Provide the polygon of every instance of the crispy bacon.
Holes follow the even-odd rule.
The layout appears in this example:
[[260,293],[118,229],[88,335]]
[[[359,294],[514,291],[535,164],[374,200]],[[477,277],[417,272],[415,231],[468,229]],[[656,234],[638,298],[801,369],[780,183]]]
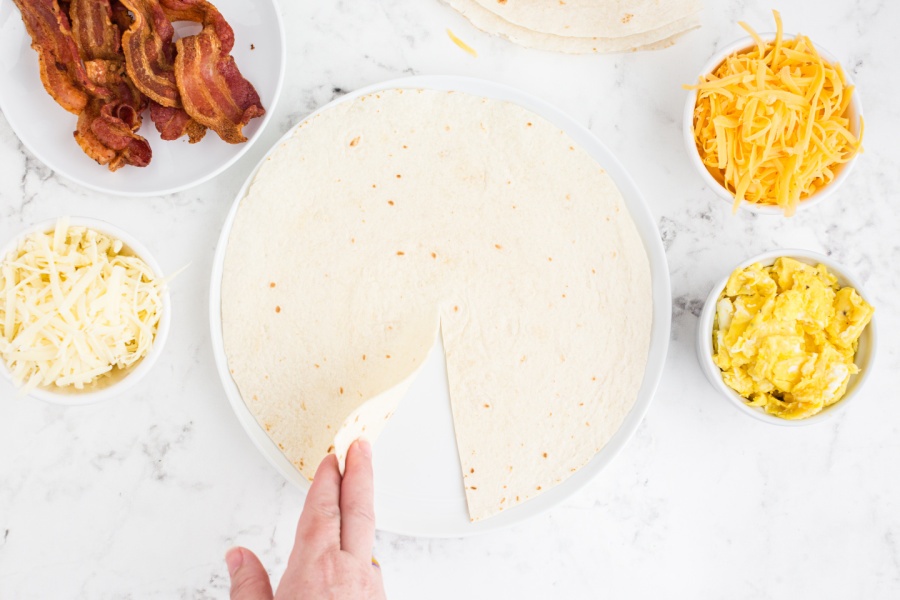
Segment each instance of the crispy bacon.
[[76,140],[85,153],[101,165],[107,165],[110,171],[114,171],[127,164],[142,167],[150,163],[152,154],[149,144],[144,138],[133,132],[123,120],[111,114],[111,106],[93,98],[79,117],[76,131],[74,135]]
[[164,106],[173,107],[181,107],[174,71],[175,46],[172,42],[174,29],[157,0],[122,0],[123,5],[131,11],[133,21],[129,29],[123,33],[122,42],[129,75],[141,91],[152,100]]
[[128,9],[118,0],[113,0],[110,2],[112,11],[112,20],[117,26],[121,35],[130,28],[133,23],[133,19]]
[[110,165],[116,157],[116,151],[103,144],[92,131],[92,124],[99,116],[99,103],[95,100],[90,102],[80,114],[77,123],[77,127],[74,136],[78,144],[87,155],[101,165]]
[[234,44],[234,35],[233,30],[215,6],[205,0],[160,0],[162,7],[171,22],[186,21],[198,23],[204,26],[212,25],[219,40],[224,54],[230,54]]
[[174,140],[187,135],[191,144],[199,142],[205,135],[207,128],[193,119],[182,107],[166,107],[151,101],[150,117],[160,135],[161,139],[168,141]]
[[69,19],[62,11],[56,0],[14,0],[20,11],[27,30],[32,39],[32,46],[38,54],[41,80],[46,90],[57,103],[68,111],[78,115],[83,110],[91,96],[104,98],[109,96],[109,92],[90,81],[72,35]]
[[114,60],[125,60],[120,51],[120,42],[121,34],[112,21],[112,11],[109,0],[71,0],[69,11],[71,23],[72,34],[82,59],[86,61],[95,59]]
[[142,167],[149,164],[152,154],[151,148],[145,138],[136,133],[141,124],[141,114],[147,106],[147,100],[128,78],[123,61],[99,59],[87,62],[89,76],[115,93],[115,100],[92,99],[79,117],[75,138],[84,151],[100,164],[107,165],[112,172],[127,164]]
[[141,125],[141,113],[147,108],[148,100],[135,85],[128,75],[120,43],[121,31],[113,21],[113,12],[109,0],[72,0],[71,7],[73,13],[73,32],[80,54],[85,60],[88,79],[110,91],[110,97],[106,98],[103,108],[106,113],[120,119],[133,131],[137,131]]
[[[122,39],[129,75],[141,91],[152,100],[151,119],[164,140],[172,140],[187,134],[191,143],[199,141],[205,134],[205,127],[195,121],[183,110],[174,70],[176,48],[173,42],[174,30],[165,11],[157,0],[122,0],[123,5],[131,11],[133,18]],[[196,11],[190,12],[180,5],[178,10],[193,18],[197,16]]]
[[91,100],[79,117],[75,138],[84,151],[100,164],[105,164],[112,172],[127,164],[141,167],[149,164],[152,154],[149,144],[143,137],[137,134],[142,122],[141,114],[147,108],[148,100],[129,78],[120,44],[121,31],[113,21],[113,11],[109,0],[71,0],[74,39],[85,62],[89,79],[109,90],[112,95],[108,98]]
[[[148,142],[137,133],[142,123],[142,112],[149,106],[151,116],[162,138],[168,141],[186,135],[192,144],[202,139],[208,126],[230,144],[247,141],[241,130],[249,120],[265,113],[256,90],[240,73],[230,53],[234,43],[234,32],[216,8],[205,0],[15,0],[39,57],[42,83],[54,99],[67,110],[79,115],[74,138],[90,157],[114,171],[125,165],[147,166],[152,155]],[[174,43],[172,20],[202,23],[202,32]]]
[[151,101],[150,108],[150,116],[163,140],[175,140],[186,134],[192,144],[200,141],[205,136],[206,127],[193,120],[183,108],[166,107]]
[[[208,22],[200,33],[178,40],[175,67],[176,77],[184,108],[195,120],[213,130],[226,142],[239,143],[247,141],[241,130],[251,119],[266,114],[258,94],[252,84],[241,75],[232,56],[225,50],[225,46],[216,33],[217,29],[214,24]],[[233,36],[229,43],[233,45]]]
[[188,21],[200,23],[204,26],[199,34],[187,37],[176,42],[175,72],[177,85],[185,111],[196,121],[213,130],[224,140],[234,144],[246,141],[241,129],[251,119],[265,113],[256,90],[240,73],[230,53],[234,44],[233,30],[218,10],[206,0],[160,0],[163,9],[170,21]]
[[98,59],[86,62],[88,75],[94,81],[110,90],[114,96],[110,99],[103,99],[108,112],[126,123],[131,130],[136,131],[140,128],[142,121],[141,115],[148,105],[148,100],[135,86],[128,76],[123,61]]

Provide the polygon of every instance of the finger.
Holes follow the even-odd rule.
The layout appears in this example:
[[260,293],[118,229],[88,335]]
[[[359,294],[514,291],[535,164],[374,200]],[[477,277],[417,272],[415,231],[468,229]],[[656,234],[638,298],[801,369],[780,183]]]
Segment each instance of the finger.
[[268,575],[260,561],[251,551],[240,547],[235,547],[228,551],[225,558],[231,581],[230,600],[272,600],[273,594]]
[[366,440],[358,440],[353,443],[348,451],[340,498],[341,522],[341,548],[361,560],[369,562],[371,558],[375,532],[374,501],[374,490],[371,445]]
[[341,517],[339,504],[341,484],[341,479],[336,456],[330,453],[322,462],[317,470],[305,501],[304,507],[299,520],[296,534],[295,551],[311,552],[316,556],[328,550],[340,550],[340,523]]

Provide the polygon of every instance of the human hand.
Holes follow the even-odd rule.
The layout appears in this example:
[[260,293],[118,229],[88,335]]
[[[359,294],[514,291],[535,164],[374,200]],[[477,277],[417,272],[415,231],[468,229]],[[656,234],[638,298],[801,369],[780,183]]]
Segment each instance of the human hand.
[[[283,577],[274,598],[278,600],[384,600],[385,596],[380,568],[372,556],[375,529],[373,476],[370,443],[361,440],[353,443],[348,451],[344,476],[340,475],[336,456],[330,454],[320,464],[308,493],[297,527],[294,545]],[[258,558],[246,548],[237,547],[227,551],[226,561],[231,580],[230,600],[273,600],[273,593],[268,575]]]

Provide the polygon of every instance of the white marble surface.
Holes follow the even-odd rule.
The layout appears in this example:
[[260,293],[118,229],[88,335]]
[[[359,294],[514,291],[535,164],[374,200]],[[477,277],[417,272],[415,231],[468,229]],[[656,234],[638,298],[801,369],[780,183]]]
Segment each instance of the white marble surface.
[[[702,28],[663,52],[613,56],[572,57],[525,50],[479,33],[437,0],[280,0],[289,36],[289,65],[284,94],[264,138],[230,171],[203,186],[171,197],[133,200],[93,194],[56,176],[21,147],[5,120],[0,117],[0,241],[35,221],[70,213],[104,218],[137,235],[169,271],[191,263],[174,288],[174,322],[166,353],[148,379],[131,395],[100,406],[64,409],[17,397],[8,383],[0,380],[0,598],[227,598],[224,550],[236,543],[256,549],[276,579],[284,568],[302,498],[255,451],[227,406],[214,369],[206,317],[208,275],[218,232],[239,185],[268,146],[292,124],[342,91],[408,74],[459,74],[488,78],[525,89],[561,107],[589,127],[612,148],[638,181],[657,219],[668,252],[674,296],[673,332],[666,371],[654,404],[631,444],[594,483],[549,513],[499,533],[459,540],[429,540],[378,534],[377,549],[391,598],[900,598],[900,396],[898,390],[900,255],[900,110],[896,58],[900,51],[900,4],[883,0],[783,2],[781,8],[788,30],[802,30],[841,59],[858,83],[867,118],[866,152],[845,187],[828,203],[790,220],[735,214],[700,182],[681,146],[682,83],[690,81],[714,49],[741,36],[737,19],[770,29],[769,2],[708,0]],[[830,424],[800,429],[776,428],[750,420],[716,396],[700,374],[691,345],[697,313],[712,284],[740,260],[759,252],[788,245],[828,252],[859,275],[877,307],[881,341],[876,373],[858,403]],[[447,26],[480,52],[475,60],[448,41]]]

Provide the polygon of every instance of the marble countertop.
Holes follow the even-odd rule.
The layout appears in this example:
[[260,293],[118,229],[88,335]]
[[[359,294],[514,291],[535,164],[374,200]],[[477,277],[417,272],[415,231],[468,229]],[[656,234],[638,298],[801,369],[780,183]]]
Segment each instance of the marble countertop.
[[[294,123],[344,91],[410,74],[454,74],[480,77],[519,87],[558,106],[586,125],[615,152],[637,181],[658,221],[672,275],[674,310],[668,364],[652,407],[631,443],[593,483],[550,512],[500,532],[465,539],[431,540],[379,533],[375,551],[383,566],[389,597],[398,599],[663,597],[668,598],[900,598],[900,396],[896,382],[900,367],[900,220],[896,206],[900,189],[900,87],[895,62],[900,50],[900,4],[881,0],[783,2],[781,8],[787,30],[801,30],[839,57],[858,85],[866,115],[865,151],[850,179],[832,200],[790,219],[738,214],[706,188],[689,163],[680,141],[684,82],[689,82],[715,49],[743,35],[735,22],[744,19],[763,31],[771,28],[770,3],[747,0],[708,1],[701,28],[666,51],[610,56],[566,56],[526,50],[478,32],[437,0],[281,0],[290,55],[284,92],[263,138],[231,170],[198,188],[164,198],[121,199],[90,192],[57,176],[23,149],[4,118],[0,117],[0,241],[32,223],[65,214],[102,217],[142,239],[167,271],[191,263],[174,288],[173,326],[165,353],[149,378],[128,396],[100,405],[65,409],[18,396],[8,382],[0,381],[0,598],[226,598],[229,583],[222,554],[234,543],[255,549],[276,579],[283,572],[302,498],[255,450],[227,405],[214,367],[207,322],[208,276],[219,231],[239,186],[268,147]],[[806,428],[777,428],[746,418],[714,393],[699,371],[691,342],[698,313],[711,286],[741,260],[762,251],[793,246],[827,253],[859,275],[876,307],[881,344],[875,372],[862,396],[836,420]],[[479,52],[474,59],[447,39],[448,26]]]

